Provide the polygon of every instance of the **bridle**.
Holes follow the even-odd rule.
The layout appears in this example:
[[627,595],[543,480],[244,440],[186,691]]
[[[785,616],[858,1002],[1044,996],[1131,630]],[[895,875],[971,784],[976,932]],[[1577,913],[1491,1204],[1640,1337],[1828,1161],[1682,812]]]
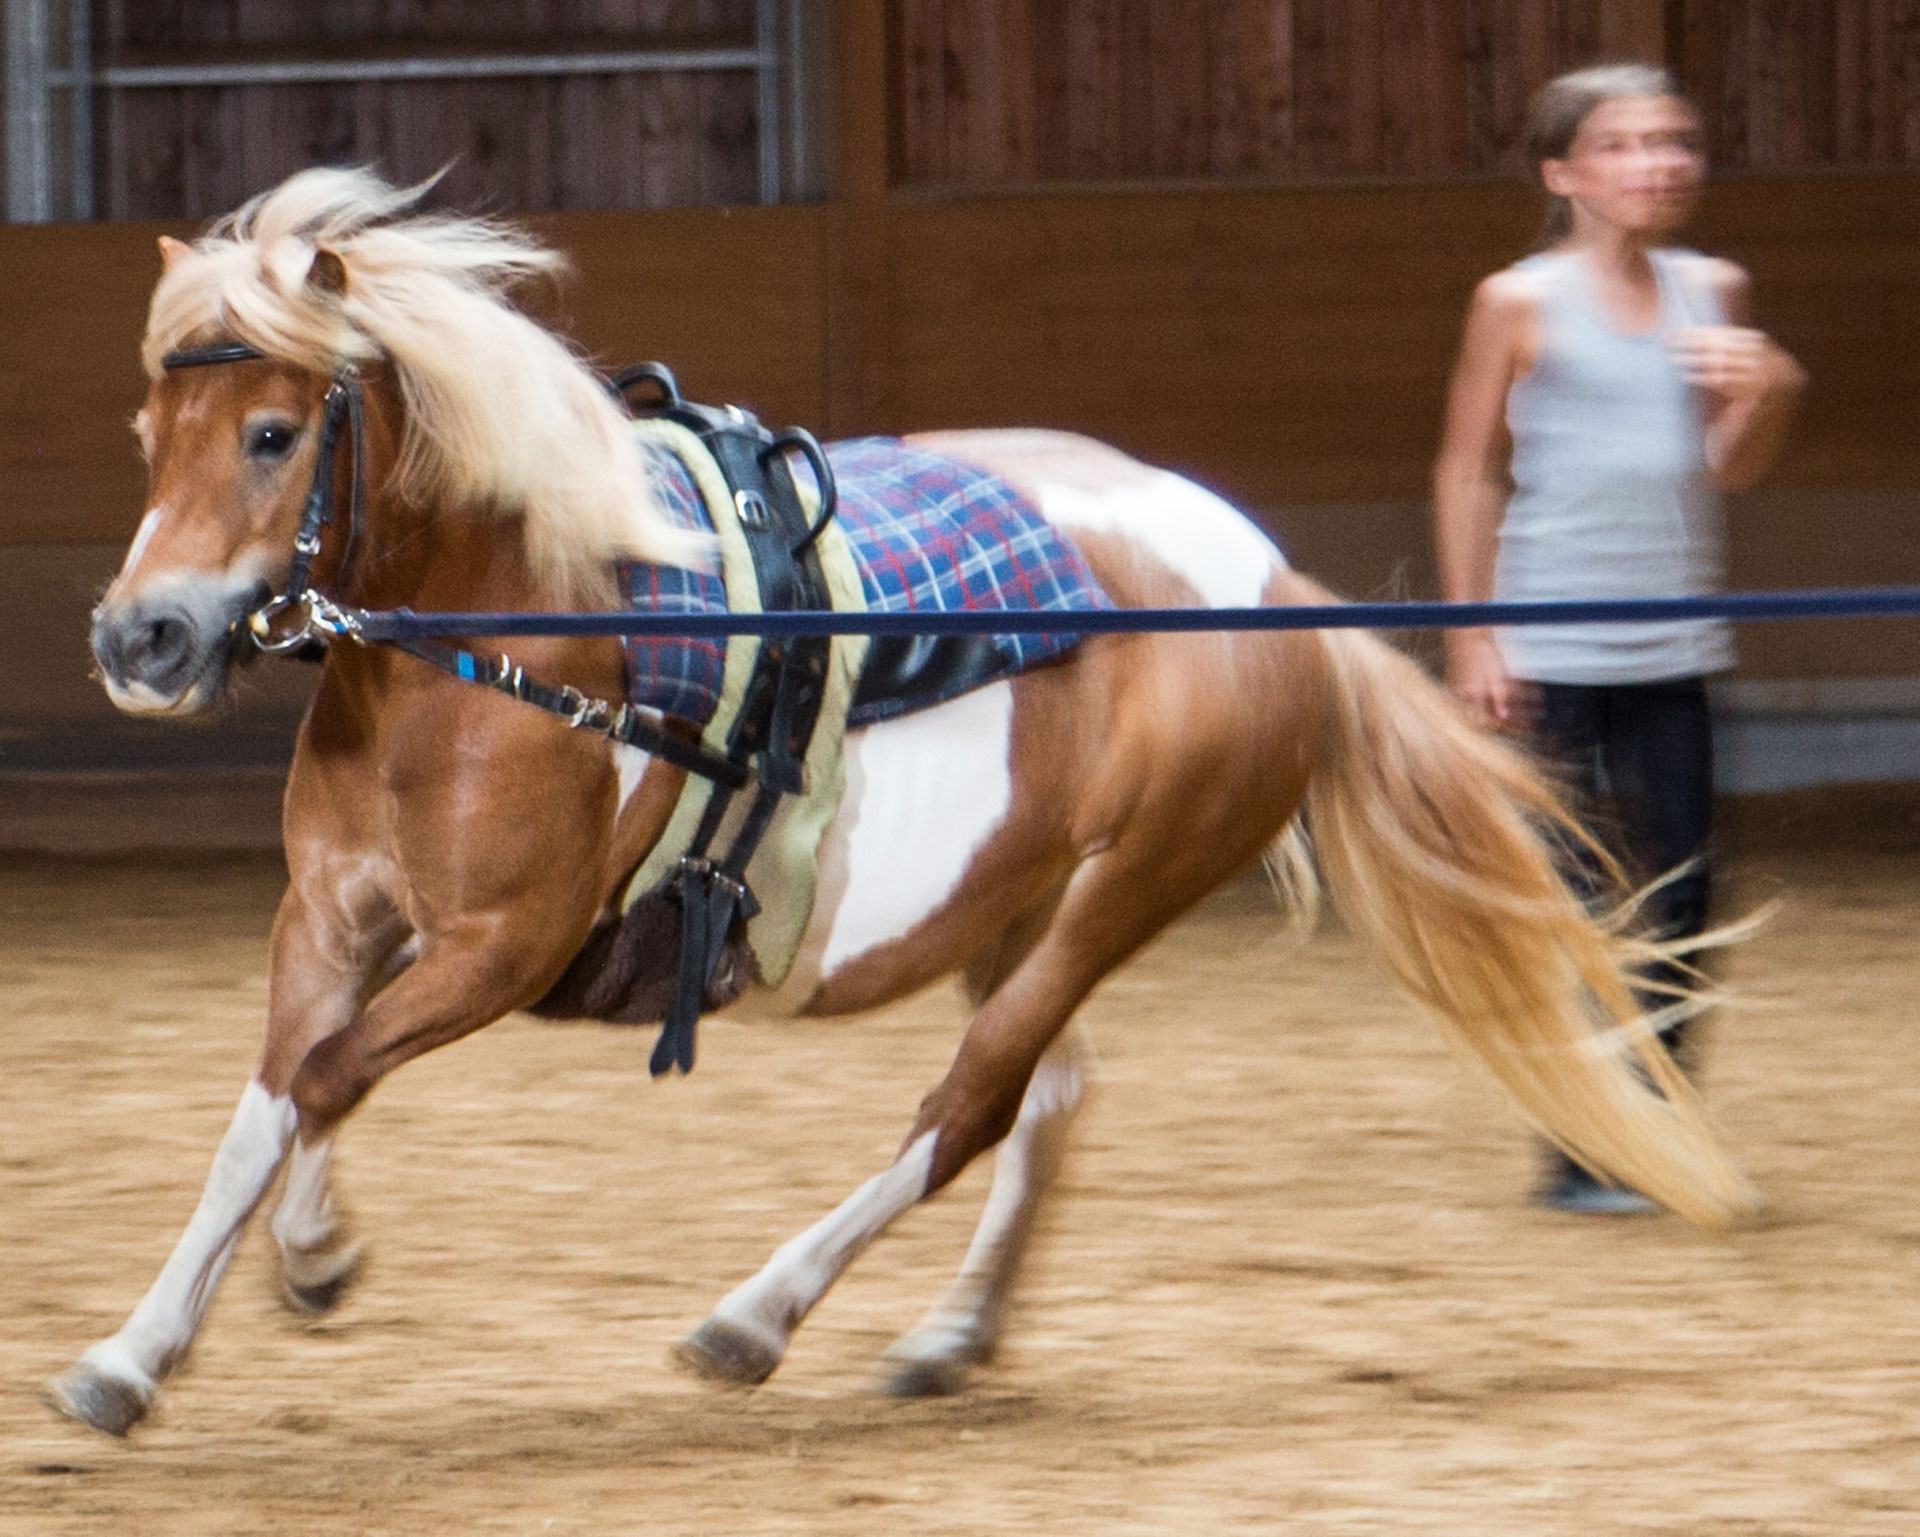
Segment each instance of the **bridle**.
[[[326,596],[313,585],[312,567],[335,515],[336,462],[343,434],[350,434],[352,477],[346,544],[332,580],[337,591],[343,589],[361,539],[367,499],[363,390],[354,369],[344,366],[335,373],[326,392],[315,466],[293,547],[293,561],[284,590],[233,623],[234,641],[270,655],[289,654],[344,638],[375,644],[361,632],[360,611]],[[676,734],[632,704],[594,699],[568,684],[555,688],[530,677],[509,656],[485,657],[435,641],[393,638],[381,641],[465,682],[487,687],[553,714],[573,728],[591,731],[642,750],[729,789],[741,788],[749,779],[745,764]],[[160,359],[163,371],[269,359],[268,354],[246,342],[228,341],[171,350]],[[280,619],[297,612],[299,621],[282,634],[276,630]]]
[[[570,685],[556,688],[532,678],[506,654],[489,659],[431,638],[386,637],[379,640],[467,683],[482,685],[555,715],[567,724],[636,747],[711,781],[713,788],[689,846],[651,897],[681,907],[681,955],[676,990],[649,1063],[654,1076],[693,1066],[695,1029],[731,935],[761,910],[747,880],[747,866],[785,796],[805,787],[804,760],[825,691],[830,642],[823,635],[761,649],[723,752],[678,735],[631,703],[593,699]],[[733,493],[760,593],[777,592],[798,609],[832,606],[815,544],[833,514],[836,499],[831,465],[813,437],[797,428],[771,434],[744,411],[691,406],[682,401],[672,374],[661,365],[647,365],[608,382],[616,400],[641,379],[654,383],[666,415],[689,414]],[[354,370],[342,365],[327,388],[315,464],[285,589],[234,624],[234,634],[265,653],[281,653],[339,637],[367,644],[360,611],[328,599],[313,586],[312,567],[335,512],[336,461],[343,434],[351,433],[351,498],[346,546],[333,580],[342,589],[360,537],[365,501],[364,396]],[[267,354],[245,342],[231,341],[169,351],[161,360],[163,371],[266,359]],[[771,479],[769,469],[789,447],[803,451],[814,465],[821,508],[811,525],[784,467]],[[755,792],[724,853],[711,853],[735,794],[757,780]],[[274,629],[281,617],[298,612],[299,621],[282,636]]]
[[[363,393],[356,372],[344,367],[334,374],[323,400],[323,413],[314,472],[293,546],[293,562],[285,588],[235,624],[234,634],[267,655],[295,651],[333,628],[325,621],[345,617],[338,607],[312,586],[312,567],[335,513],[336,461],[343,432],[350,432],[351,485],[346,546],[334,575],[336,589],[344,586],[361,539],[366,499]],[[171,350],[160,359],[164,371],[268,359],[267,354],[247,343],[231,341]],[[282,634],[276,631],[279,620],[298,609],[305,621]]]

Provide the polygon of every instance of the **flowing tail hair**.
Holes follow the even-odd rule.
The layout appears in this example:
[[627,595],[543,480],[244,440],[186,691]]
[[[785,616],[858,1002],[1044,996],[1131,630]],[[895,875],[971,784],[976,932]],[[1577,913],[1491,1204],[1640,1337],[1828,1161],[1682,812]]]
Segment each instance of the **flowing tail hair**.
[[[1452,1042],[1486,1067],[1546,1136],[1584,1164],[1703,1226],[1721,1229],[1757,1208],[1761,1199],[1710,1128],[1699,1100],[1642,1016],[1629,979],[1668,951],[1596,921],[1556,868],[1556,841],[1590,847],[1592,841],[1543,776],[1516,749],[1475,728],[1413,661],[1362,631],[1320,631],[1329,684],[1326,735],[1310,778],[1305,813],[1318,863],[1334,903],[1350,927],[1375,946],[1400,984],[1436,1017]],[[1303,849],[1296,826],[1276,843],[1271,858],[1283,887],[1301,888]]]

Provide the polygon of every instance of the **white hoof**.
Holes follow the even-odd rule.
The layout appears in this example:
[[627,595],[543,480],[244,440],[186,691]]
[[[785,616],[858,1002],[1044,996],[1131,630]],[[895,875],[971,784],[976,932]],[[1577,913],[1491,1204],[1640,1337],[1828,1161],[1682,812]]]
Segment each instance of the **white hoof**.
[[356,1242],[331,1251],[283,1250],[283,1299],[291,1310],[302,1315],[317,1316],[333,1312],[361,1274],[363,1251]]
[[878,1389],[893,1397],[910,1398],[954,1396],[963,1390],[973,1368],[983,1363],[991,1354],[960,1329],[916,1329],[898,1339],[885,1353]]
[[751,1388],[764,1382],[780,1364],[783,1353],[777,1344],[742,1326],[712,1316],[672,1349],[672,1361],[681,1369],[707,1382]]
[[61,1414],[109,1434],[122,1437],[147,1414],[158,1392],[157,1382],[117,1351],[96,1345],[71,1368],[46,1386],[43,1396],[46,1402]]

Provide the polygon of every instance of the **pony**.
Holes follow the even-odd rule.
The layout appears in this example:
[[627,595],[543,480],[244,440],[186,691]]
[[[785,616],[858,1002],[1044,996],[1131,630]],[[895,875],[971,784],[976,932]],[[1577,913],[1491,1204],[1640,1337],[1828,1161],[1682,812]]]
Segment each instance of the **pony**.
[[[822,842],[819,891],[781,1007],[804,1016],[864,1011],[957,973],[973,1009],[949,1069],[912,1115],[896,1158],[733,1290],[675,1350],[682,1366],[721,1383],[758,1384],[777,1367],[807,1312],[877,1235],[988,1149],[999,1149],[984,1212],[957,1276],[924,1319],[886,1352],[895,1392],[953,1392],[993,1353],[1024,1248],[1084,1089],[1085,1051],[1069,1021],[1091,989],[1176,917],[1264,854],[1296,893],[1323,880],[1345,921],[1539,1129],[1586,1164],[1701,1224],[1725,1226],[1757,1200],[1637,1010],[1633,988],[1654,948],[1593,914],[1558,871],[1577,819],[1525,754],[1472,726],[1413,660],[1363,632],[1312,631],[1093,636],[1062,658],[923,710],[846,733],[847,792]],[[364,170],[299,172],[186,244],[166,238],[142,353],[151,388],[133,423],[150,472],[145,516],[94,615],[92,648],[112,702],[137,715],[196,715],[219,702],[263,602],[287,589],[307,485],[366,500],[356,550],[338,521],[299,558],[317,588],[359,607],[497,611],[609,607],[617,558],[698,564],[712,554],[661,516],[621,407],[569,346],[512,305],[511,290],[562,261],[513,225],[432,212]],[[116,1435],[138,1422],[189,1348],[248,1217],[282,1178],[273,1223],[287,1300],[312,1312],[337,1304],[361,1254],[329,1194],[335,1134],[369,1090],[399,1066],[546,997],[609,919],[617,895],[669,822],[686,770],[379,646],[331,645],[290,766],[283,816],[289,883],[274,922],[264,1042],[185,1231],[131,1316],[48,1387],[58,1410]],[[1122,607],[1330,604],[1249,519],[1199,485],[1081,436],[1028,429],[927,433],[916,438],[1022,487]],[[561,638],[516,647],[527,672],[600,698],[620,698],[623,654],[611,639]],[[363,463],[321,471],[331,382],[350,371],[364,395]],[[174,349],[221,347],[219,366],[168,368]]]

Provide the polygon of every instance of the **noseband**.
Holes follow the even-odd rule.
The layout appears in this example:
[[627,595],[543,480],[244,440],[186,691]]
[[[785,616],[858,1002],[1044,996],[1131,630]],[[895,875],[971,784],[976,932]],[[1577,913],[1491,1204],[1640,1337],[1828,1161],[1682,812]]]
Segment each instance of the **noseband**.
[[[315,637],[311,624],[300,624],[282,636],[274,628],[283,615],[302,608],[311,616],[333,605],[311,585],[312,566],[335,512],[336,460],[343,431],[350,430],[352,478],[347,540],[335,577],[336,588],[344,583],[360,541],[365,501],[364,397],[356,374],[344,367],[332,378],[323,401],[323,415],[314,472],[293,547],[293,561],[285,589],[247,616],[243,628],[236,626],[259,650],[272,654],[289,652],[309,643]],[[164,371],[267,359],[267,354],[244,342],[225,342],[170,351],[160,361]]]

